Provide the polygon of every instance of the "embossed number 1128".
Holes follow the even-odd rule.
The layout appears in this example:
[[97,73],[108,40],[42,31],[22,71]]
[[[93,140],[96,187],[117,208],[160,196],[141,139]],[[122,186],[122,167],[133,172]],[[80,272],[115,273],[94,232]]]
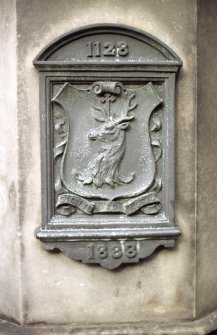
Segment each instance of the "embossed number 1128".
[[110,56],[114,56],[118,55],[120,56],[124,56],[128,55],[129,51],[128,49],[128,45],[125,41],[121,41],[116,44],[116,45],[112,42],[106,41],[103,45],[100,41],[92,42],[92,41],[87,43],[88,51],[87,57],[93,57]]

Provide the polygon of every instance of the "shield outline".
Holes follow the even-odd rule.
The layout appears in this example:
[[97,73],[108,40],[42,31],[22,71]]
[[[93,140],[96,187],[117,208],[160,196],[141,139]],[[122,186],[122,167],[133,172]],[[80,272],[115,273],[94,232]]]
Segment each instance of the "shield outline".
[[[70,126],[70,122],[68,119],[69,111],[67,112],[63,104],[58,98],[65,88],[69,87],[77,91],[86,92],[90,92],[90,88],[95,84],[93,84],[88,88],[86,89],[74,87],[74,86],[67,82],[65,82],[63,86],[62,86],[57,94],[52,98],[52,102],[56,103],[62,106],[64,111],[69,130],[66,138],[62,143],[63,149],[62,153],[63,155],[61,161],[61,169],[60,173],[62,182],[64,186],[70,194],[73,194],[83,198],[90,199],[100,199],[108,201],[113,201],[113,200],[129,198],[135,197],[148,192],[151,188],[153,184],[155,177],[156,170],[156,166],[150,134],[148,131],[147,137],[149,138],[149,143],[150,155],[152,158],[152,162],[154,165],[154,172],[152,173],[152,177],[149,182],[148,186],[144,187],[138,191],[129,192],[130,184],[128,184],[128,188],[124,193],[113,196],[109,196],[103,195],[98,192],[92,188],[88,194],[75,189],[68,185],[68,184],[64,177],[64,165],[67,152],[69,147],[68,142],[69,138],[69,133],[71,128]],[[149,121],[152,114],[157,107],[161,104],[163,100],[159,96],[151,81],[144,86],[134,89],[134,91],[145,89],[151,91],[152,97],[156,101],[152,101],[153,105],[148,114],[148,119],[146,120],[148,124],[148,130],[149,128]],[[86,184],[83,189],[86,190]],[[110,83],[114,83],[112,80]],[[119,81],[118,83],[122,85]]]

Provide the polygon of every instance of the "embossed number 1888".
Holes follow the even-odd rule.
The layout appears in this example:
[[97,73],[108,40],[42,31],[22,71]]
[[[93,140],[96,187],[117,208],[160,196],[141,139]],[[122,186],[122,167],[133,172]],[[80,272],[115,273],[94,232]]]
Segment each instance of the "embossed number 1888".
[[111,257],[115,259],[122,258],[120,257],[125,256],[128,258],[133,258],[137,256],[137,243],[139,242],[126,242],[125,244],[121,245],[122,244],[118,244],[112,245],[109,249],[107,245],[103,243],[95,245],[93,244],[89,244],[88,247],[88,259],[98,259],[96,258],[104,259],[108,257]]
[[87,57],[92,57],[111,56],[124,56],[128,55],[129,52],[128,45],[125,41],[119,41],[116,45],[112,42],[107,41],[103,43],[99,42],[100,41],[92,42],[92,41],[87,43],[88,51]]

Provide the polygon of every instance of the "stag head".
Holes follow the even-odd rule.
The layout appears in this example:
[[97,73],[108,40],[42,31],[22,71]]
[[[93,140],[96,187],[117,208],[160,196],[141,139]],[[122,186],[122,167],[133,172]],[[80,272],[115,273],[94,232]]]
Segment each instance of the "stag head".
[[114,115],[110,115],[110,110],[106,110],[106,109],[103,105],[102,107],[96,106],[94,108],[94,116],[95,120],[96,120],[103,123],[103,124],[96,128],[92,129],[88,137],[92,140],[97,140],[103,142],[111,142],[115,140],[119,135],[121,131],[123,131],[127,129],[129,125],[131,120],[136,116],[132,115],[129,115],[129,112],[133,110],[137,105],[137,103],[135,103],[131,105],[131,101],[135,96],[133,93],[132,95],[128,97],[127,103],[127,108],[126,110],[121,112],[121,113],[118,118]]

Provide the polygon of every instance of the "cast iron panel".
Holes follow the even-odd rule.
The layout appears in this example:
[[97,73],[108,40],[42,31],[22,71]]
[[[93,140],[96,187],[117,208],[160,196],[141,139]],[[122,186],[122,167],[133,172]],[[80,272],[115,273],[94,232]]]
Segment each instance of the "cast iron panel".
[[85,27],[62,36],[43,50],[33,62],[40,72],[41,145],[42,169],[42,207],[43,223],[36,236],[43,241],[45,249],[50,250],[59,249],[70,258],[87,263],[97,263],[109,269],[113,269],[124,263],[135,263],[151,254],[160,246],[173,247],[180,232],[174,221],[174,99],[175,75],[181,65],[179,57],[163,43],[148,34],[126,27],[108,24]]

